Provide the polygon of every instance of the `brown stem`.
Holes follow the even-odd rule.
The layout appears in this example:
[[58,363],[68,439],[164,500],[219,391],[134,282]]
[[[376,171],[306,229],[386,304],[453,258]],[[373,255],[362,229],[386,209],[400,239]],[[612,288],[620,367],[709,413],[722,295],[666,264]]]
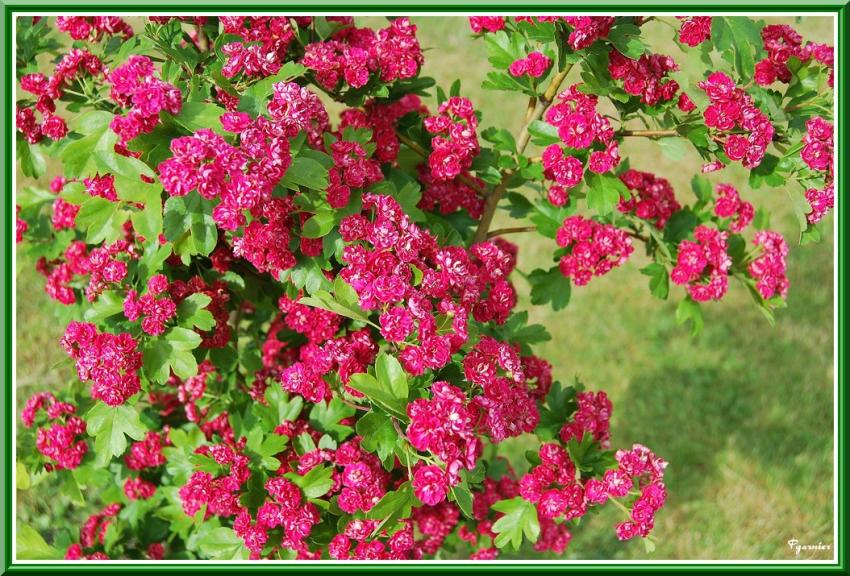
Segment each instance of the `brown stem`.
[[[554,76],[544,93],[538,100],[532,113],[527,115],[526,121],[521,131],[517,144],[517,153],[521,155],[527,147],[530,141],[529,125],[540,119],[555,97],[561,85],[573,66],[569,64],[565,69]],[[499,202],[508,185],[509,180],[515,173],[511,170],[505,170],[502,174],[502,178],[500,182],[487,197],[481,219],[472,240],[472,244],[479,243],[485,240],[488,236],[488,231],[493,219]]]
[[200,52],[207,52],[209,49],[209,42],[208,38],[205,33],[202,25],[198,24],[195,28],[196,28],[196,41],[197,47]]
[[338,396],[338,397],[342,403],[353,408],[357,410],[364,411],[368,411],[371,409],[370,408],[356,404],[347,400],[341,396]]
[[508,234],[528,232],[533,232],[537,230],[537,226],[525,226],[521,227],[512,227],[499,229],[488,232],[487,237],[488,239],[502,235]]
[[617,133],[619,136],[626,137],[638,137],[657,138],[677,136],[680,134],[674,129],[668,130],[623,130]]

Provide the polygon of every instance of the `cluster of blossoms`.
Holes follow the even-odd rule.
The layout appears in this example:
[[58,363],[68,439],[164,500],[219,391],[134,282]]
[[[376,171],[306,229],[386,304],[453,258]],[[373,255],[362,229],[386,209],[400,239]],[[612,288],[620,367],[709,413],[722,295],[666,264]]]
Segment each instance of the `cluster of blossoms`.
[[133,323],[144,315],[141,325],[144,332],[150,335],[155,336],[162,334],[165,330],[165,323],[175,316],[177,307],[175,302],[167,294],[169,286],[167,278],[162,274],[153,275],[148,281],[146,294],[139,297],[135,290],[129,290],[124,301],[124,316]]
[[631,239],[625,231],[611,225],[602,224],[580,216],[569,216],[558,230],[556,239],[559,246],[567,249],[567,253],[562,256],[559,263],[561,274],[572,279],[576,286],[586,285],[593,276],[601,276],[624,263],[634,250]]
[[43,410],[46,415],[46,421],[38,428],[36,436],[36,447],[43,456],[51,461],[45,464],[45,469],[49,471],[60,469],[70,470],[77,468],[88,451],[88,445],[85,440],[86,422],[76,415],[76,407],[69,403],[57,401],[53,394],[46,392],[41,392],[30,397],[23,409],[21,418],[26,428],[32,428],[38,415]]
[[127,240],[119,240],[112,244],[95,248],[89,252],[85,243],[81,241],[73,241],[64,252],[62,258],[49,262],[42,257],[35,268],[47,278],[45,290],[50,297],[66,305],[73,305],[76,301],[76,294],[71,285],[76,276],[89,275],[89,282],[85,290],[85,295],[88,301],[93,302],[101,292],[111,285],[117,285],[127,276],[127,263],[117,258],[121,255],[135,256]]
[[718,184],[716,188],[717,196],[714,208],[714,213],[717,217],[730,219],[729,228],[732,232],[738,233],[744,230],[752,221],[754,217],[754,209],[752,204],[741,199],[737,189],[728,184]]
[[615,481],[606,483],[622,496],[623,487],[627,485],[626,493],[633,487],[639,488],[640,494],[631,506],[629,520],[622,522],[616,527],[617,537],[621,540],[629,540],[636,536],[647,537],[654,526],[655,513],[665,504],[667,493],[662,480],[667,463],[641,444],[635,444],[631,450],[618,450],[616,454],[619,470],[606,470],[605,477]]
[[327,191],[327,198],[329,205],[333,208],[343,208],[348,205],[352,188],[362,189],[382,180],[383,176],[378,160],[369,158],[366,150],[359,143],[343,140],[339,140],[330,145],[331,154],[334,161],[334,166],[329,172],[329,183]]
[[681,208],[675,197],[674,191],[668,180],[650,173],[630,169],[620,174],[620,179],[634,194],[628,198],[624,198],[619,201],[618,208],[623,213],[633,213],[639,218],[652,222],[657,229],[662,230],[671,216]]
[[429,133],[434,135],[431,142],[432,151],[428,159],[431,177],[435,180],[442,181],[452,180],[470,168],[473,160],[480,150],[476,132],[478,121],[472,104],[468,99],[460,97],[451,97],[440,105],[437,116],[428,116],[423,123]]
[[300,395],[307,400],[315,403],[332,398],[332,391],[325,377],[335,372],[348,391],[355,395],[359,394],[347,386],[352,374],[364,372],[368,366],[374,362],[378,348],[367,329],[360,329],[327,341],[322,346],[311,342],[299,350],[298,361],[283,369],[280,375],[280,384],[285,391]]
[[91,395],[93,399],[101,400],[109,406],[118,406],[140,391],[140,381],[138,373],[142,363],[141,353],[137,351],[137,343],[130,333],[113,334],[99,333],[93,323],[71,322],[67,328],[61,342],[68,355],[75,361],[78,375],[81,381],[92,381]]
[[97,43],[104,36],[121,35],[125,41],[134,35],[132,27],[120,17],[110,16],[85,17],[81,16],[57,16],[56,21],[56,27],[60,30],[67,33],[75,40],[91,40]]
[[592,45],[598,39],[607,37],[615,21],[615,17],[587,16],[569,16],[563,18],[572,28],[567,41],[570,47],[574,50],[578,50],[586,48]]
[[670,275],[671,280],[677,285],[686,285],[688,293],[696,301],[720,300],[726,293],[728,286],[728,271],[733,263],[727,252],[728,232],[723,232],[701,225],[694,230],[695,241],[683,240],[678,247],[677,262]]
[[419,180],[423,186],[422,197],[418,206],[423,210],[432,211],[438,211],[444,215],[453,213],[457,211],[466,211],[473,219],[480,219],[484,209],[485,201],[481,191],[485,189],[483,180],[473,177],[466,179],[443,180],[433,177],[429,164],[421,164],[419,168]]
[[757,231],[754,237],[754,244],[761,248],[761,252],[750,264],[748,268],[750,275],[756,282],[756,288],[764,299],[768,300],[776,296],[786,298],[789,282],[786,275],[786,257],[788,253],[788,246],[782,235],[776,232],[767,230]]
[[527,57],[514,61],[509,67],[508,71],[513,76],[518,77],[526,75],[534,78],[538,78],[544,75],[552,64],[552,60],[541,52],[536,51],[529,53]]
[[387,28],[377,31],[367,28],[343,27],[328,40],[307,45],[301,63],[315,72],[317,82],[329,90],[336,89],[341,79],[352,88],[362,88],[368,83],[373,72],[384,83],[416,77],[424,60],[416,35],[416,27],[405,17],[395,19]]
[[502,16],[470,16],[469,21],[470,27],[474,34],[481,34],[487,32],[496,32],[505,28],[506,18]]
[[565,424],[560,431],[559,436],[562,442],[566,443],[573,439],[581,440],[585,434],[589,434],[604,448],[608,448],[610,441],[610,419],[612,411],[612,404],[604,391],[597,392],[579,392],[576,396],[577,410],[573,417],[573,421]]
[[804,45],[802,37],[790,25],[766,25],[761,31],[764,48],[767,52],[767,57],[755,64],[754,79],[757,84],[764,86],[768,86],[778,81],[788,84],[793,76],[788,66],[788,60],[793,57],[802,62],[812,59],[829,69],[828,85],[833,87],[834,81],[834,48],[829,45],[809,42]]
[[678,37],[679,42],[688,46],[694,47],[711,38],[712,17],[700,16],[695,16],[691,17],[677,17],[681,22]]
[[834,206],[834,156],[833,125],[817,115],[806,122],[806,133],[803,138],[803,147],[801,151],[801,156],[806,165],[811,169],[817,172],[824,172],[826,183],[823,189],[812,188],[806,191],[805,196],[811,206],[811,210],[807,215],[807,219],[810,224],[817,224]]
[[116,115],[111,123],[111,128],[119,137],[119,145],[124,145],[141,134],[151,132],[159,122],[159,113],[164,110],[173,115],[178,115],[182,108],[182,95],[178,88],[157,78],[152,61],[147,56],[131,55],[126,62],[108,73],[107,80],[111,85],[110,97],[123,108],[130,108],[126,115]]
[[23,240],[23,236],[28,230],[29,226],[26,220],[20,218],[20,213],[21,209],[20,205],[16,205],[16,243],[21,243]]
[[[55,114],[56,108],[55,101],[62,97],[64,90],[73,80],[82,75],[98,76],[104,72],[104,65],[98,57],[87,51],[74,48],[64,55],[55,68],[53,76],[48,77],[41,73],[33,73],[22,76],[20,80],[21,89],[37,96],[37,102],[31,107],[16,106],[16,126],[29,144],[39,143],[46,136],[53,140],[60,140],[66,136],[68,129],[64,119]],[[36,111],[43,116],[40,124],[37,119]]]
[[[569,198],[569,189],[575,187],[584,177],[584,163],[573,153],[584,150],[591,150],[587,160],[587,168],[594,173],[603,174],[620,163],[619,148],[609,121],[596,110],[597,97],[580,92],[577,84],[572,86],[559,95],[558,101],[546,111],[546,121],[553,126],[557,127],[559,136],[567,150],[558,144],[552,144],[545,149],[542,157],[545,177],[557,183],[549,188],[549,200],[558,207],[567,203]],[[595,143],[601,149],[593,149]]]
[[[753,104],[753,99],[742,89],[736,86],[735,81],[723,72],[714,72],[704,81],[699,82],[698,86],[708,94],[710,104],[703,113],[706,126],[727,134],[724,146],[725,155],[732,161],[741,161],[744,167],[750,169],[759,166],[774,135],[774,128],[769,119],[760,109]],[[737,128],[745,133],[732,133]]]
[[623,80],[625,93],[635,96],[640,96],[640,101],[649,106],[668,101],[674,98],[679,88],[678,82],[667,77],[668,72],[677,71],[678,67],[672,57],[659,54],[643,55],[637,60],[632,59],[625,56],[614,48],[609,55],[608,70],[614,80]]
[[396,560],[417,559],[421,558],[421,550],[415,547],[413,524],[409,521],[404,523],[403,527],[391,535],[385,534],[385,530],[381,531],[381,536],[386,538],[386,542],[372,537],[375,531],[380,529],[380,520],[369,520],[353,519],[347,525],[344,530],[333,538],[328,546],[328,551],[330,558],[338,560]]
[[207,456],[220,466],[229,470],[227,474],[214,475],[208,472],[196,471],[179,490],[179,496],[185,514],[192,517],[205,507],[205,517],[215,516],[230,517],[239,513],[240,508],[238,492],[251,475],[248,466],[250,459],[239,451],[238,447],[232,447],[225,444],[215,444],[213,445],[203,445],[196,450],[196,454]]
[[122,507],[120,503],[113,503],[108,505],[101,511],[90,516],[80,529],[80,542],[69,545],[65,556],[65,560],[108,560],[109,556],[102,551],[96,551],[86,554],[84,550],[103,546],[108,528],[115,520]]
[[520,434],[533,431],[539,421],[539,416],[536,401],[547,393],[551,380],[544,376],[539,378],[535,385],[526,375],[523,360],[519,355],[518,350],[509,344],[484,336],[466,356],[463,362],[464,374],[470,383],[480,386],[483,393],[474,397],[473,402],[481,407],[483,415],[481,426],[493,443],[497,443]]
[[[449,362],[451,354],[459,349],[468,338],[467,320],[471,313],[478,321],[503,323],[516,303],[516,295],[507,277],[516,263],[513,255],[501,247],[503,243],[489,242],[475,245],[468,251],[456,246],[439,248],[433,235],[413,224],[395,200],[388,196],[368,194],[363,197],[363,209],[375,213],[374,222],[361,215],[348,216],[341,224],[340,232],[344,241],[355,243],[344,247],[343,258],[349,264],[339,273],[358,293],[361,306],[366,310],[381,309],[380,323],[381,333],[389,342],[406,342],[399,357],[406,370],[413,374],[421,374],[426,368],[439,369]],[[441,330],[435,313],[445,317],[451,328]],[[413,267],[422,272],[422,282],[415,285]],[[413,336],[417,342],[407,342]]]
[[[241,37],[242,41],[229,42],[222,45],[221,50],[227,57],[227,61],[222,68],[222,74],[227,78],[232,78],[241,72],[248,77],[265,77],[277,74],[283,63],[290,45],[295,38],[297,31],[293,26],[289,17],[258,17],[230,16],[219,18],[220,23],[225,33]],[[301,18],[293,19],[299,24],[309,24],[310,18]]]
[[56,231],[74,228],[77,215],[80,209],[80,206],[67,202],[58,195],[62,190],[67,182],[63,177],[57,177],[51,181],[50,189],[57,197],[53,203],[53,208],[51,218],[51,224]]

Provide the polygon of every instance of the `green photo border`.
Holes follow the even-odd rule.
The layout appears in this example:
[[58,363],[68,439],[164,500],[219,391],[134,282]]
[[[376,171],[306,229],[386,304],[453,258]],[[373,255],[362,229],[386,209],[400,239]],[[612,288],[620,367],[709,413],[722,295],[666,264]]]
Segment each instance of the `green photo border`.
[[[417,571],[459,570],[499,572],[516,570],[609,572],[632,571],[777,571],[807,571],[849,573],[844,545],[846,538],[846,451],[845,312],[845,240],[847,209],[845,204],[847,164],[839,160],[847,157],[848,126],[845,117],[847,102],[846,64],[850,53],[846,39],[849,0],[817,0],[808,4],[797,0],[776,0],[769,2],[723,0],[657,1],[644,3],[621,0],[609,0],[603,3],[558,1],[521,3],[508,0],[468,0],[463,4],[440,0],[415,0],[401,3],[390,0],[366,0],[362,3],[316,0],[232,3],[195,0],[150,0],[139,2],[48,0],[29,2],[22,0],[1,0],[3,24],[2,58],[4,79],[2,128],[3,132],[3,171],[6,191],[2,211],[4,281],[2,285],[3,365],[5,387],[2,396],[4,462],[2,480],[4,517],[3,522],[2,568],[4,572],[55,572],[59,570],[82,572],[124,571],[141,572],[168,570],[269,570],[286,572],[387,571]],[[287,564],[214,562],[208,561],[193,563],[159,562],[120,565],[85,562],[58,565],[50,562],[12,563],[14,544],[12,540],[14,518],[12,473],[13,429],[16,418],[12,397],[12,345],[14,334],[12,305],[15,195],[12,185],[14,165],[14,57],[12,14],[16,11],[34,12],[48,16],[61,15],[66,12],[144,12],[157,13],[214,12],[218,10],[271,13],[280,12],[381,12],[399,14],[438,12],[479,12],[483,13],[580,11],[659,12],[674,14],[723,12],[800,13],[820,12],[835,15],[838,25],[837,62],[835,84],[840,96],[836,113],[839,158],[836,259],[837,263],[837,409],[838,418],[836,443],[838,459],[834,464],[837,474],[836,563],[814,565],[803,562],[773,562],[769,564],[751,564],[744,562],[659,562],[578,564],[574,563],[492,562],[463,563],[450,561],[415,563],[350,563],[343,566],[326,562]]]

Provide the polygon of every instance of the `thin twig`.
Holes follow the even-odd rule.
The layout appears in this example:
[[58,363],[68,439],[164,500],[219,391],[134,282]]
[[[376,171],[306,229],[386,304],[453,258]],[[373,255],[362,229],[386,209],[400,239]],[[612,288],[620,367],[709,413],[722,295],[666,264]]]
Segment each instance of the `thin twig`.
[[677,136],[680,134],[674,129],[668,130],[623,130],[617,133],[619,136],[626,137],[638,137],[657,138]]
[[[423,158],[428,158],[428,152],[413,140],[402,134],[397,133],[398,140]],[[485,196],[487,195],[487,191],[481,187],[478,183],[465,173],[461,173],[456,178],[480,194]]]
[[516,227],[504,228],[495,230],[488,232],[487,237],[488,239],[502,235],[508,234],[528,232],[535,232],[538,228],[535,226],[525,226],[523,227]]

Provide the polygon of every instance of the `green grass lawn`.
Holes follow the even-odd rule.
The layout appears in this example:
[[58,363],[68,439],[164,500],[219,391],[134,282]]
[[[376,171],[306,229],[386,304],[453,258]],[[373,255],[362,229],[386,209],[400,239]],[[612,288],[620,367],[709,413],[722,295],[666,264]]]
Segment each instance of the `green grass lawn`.
[[[570,558],[694,559],[794,559],[786,543],[792,537],[803,543],[833,543],[833,234],[828,232],[822,245],[793,246],[788,264],[791,283],[787,310],[778,312],[776,326],[771,327],[752,303],[744,288],[733,283],[724,301],[705,306],[705,330],[694,339],[674,321],[675,306],[683,291],[674,287],[669,303],[651,297],[646,278],[637,271],[646,261],[638,249],[627,265],[574,291],[568,308],[555,314],[546,307],[532,307],[524,295],[519,306],[528,309],[533,321],[546,325],[553,338],[537,351],[553,363],[556,378],[568,382],[577,374],[589,389],[606,389],[614,403],[613,446],[629,447],[634,441],[646,444],[667,460],[668,505],[658,515],[655,534],[659,542],[653,555],[647,555],[640,542],[619,543],[612,528],[619,519],[616,508],[585,519],[567,553]],[[483,115],[482,127],[497,125],[518,131],[525,111],[525,99],[513,94],[483,91],[479,86],[488,69],[483,42],[472,40],[465,18],[418,17],[420,42],[427,48],[425,72],[447,88],[456,77],[463,78],[462,94],[471,98]],[[51,316],[52,304],[43,292],[43,279],[20,262],[17,277],[17,372],[19,398],[37,389],[59,386],[71,375],[58,341],[64,327]],[[670,162],[650,140],[630,139],[621,150],[632,166],[670,179],[682,203],[692,203],[689,181],[700,161],[694,153],[681,162]],[[784,190],[749,189],[744,169],[729,168],[710,179],[735,184],[744,198],[774,211],[772,226],[794,243],[797,230]],[[550,264],[554,243],[536,237],[516,235],[509,238],[520,245],[519,268],[525,272]],[[654,21],[645,27],[653,49],[673,55],[685,68],[682,54],[670,40],[674,30]],[[804,37],[822,41],[832,37],[832,20],[805,18],[795,24]],[[504,446],[521,460],[523,438]],[[528,292],[524,279],[516,278],[519,294]],[[500,215],[493,228],[504,226],[508,221]]]

